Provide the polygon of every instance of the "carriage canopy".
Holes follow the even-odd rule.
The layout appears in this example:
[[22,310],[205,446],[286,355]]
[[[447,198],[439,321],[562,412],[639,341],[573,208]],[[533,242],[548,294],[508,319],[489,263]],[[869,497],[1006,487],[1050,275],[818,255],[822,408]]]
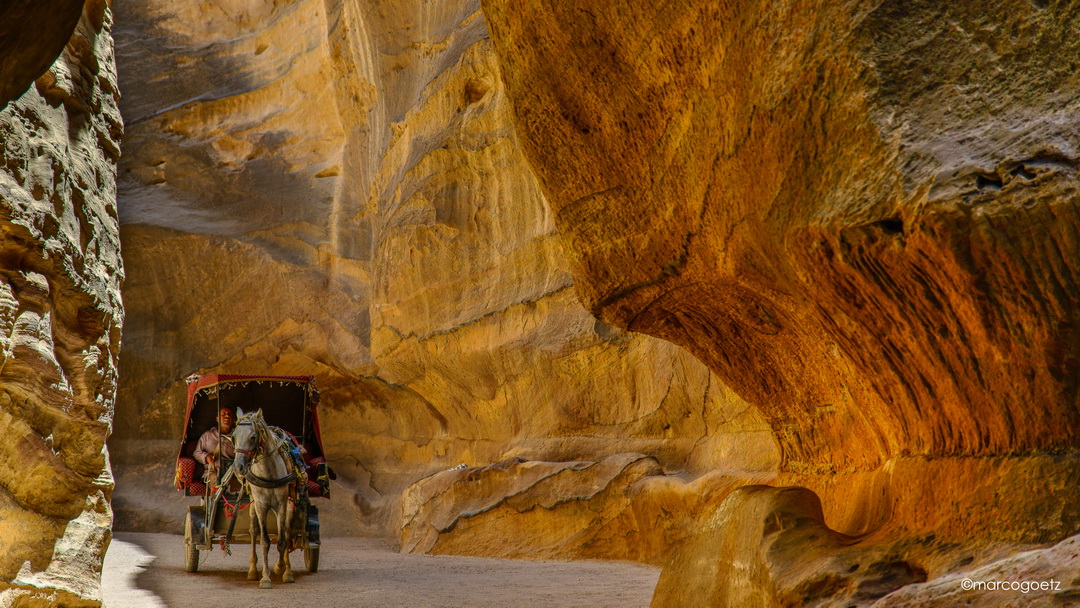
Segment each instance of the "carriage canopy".
[[188,455],[191,447],[204,432],[216,424],[217,412],[223,407],[251,412],[261,408],[268,424],[282,428],[295,436],[307,449],[309,458],[324,457],[317,409],[319,400],[313,376],[285,376],[218,374],[189,376],[187,403],[179,458]]

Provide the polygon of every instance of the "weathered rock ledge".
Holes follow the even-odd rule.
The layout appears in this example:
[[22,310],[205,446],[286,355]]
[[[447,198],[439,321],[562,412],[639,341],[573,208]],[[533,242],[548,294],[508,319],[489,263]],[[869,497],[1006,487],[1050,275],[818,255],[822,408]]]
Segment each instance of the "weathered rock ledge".
[[525,559],[617,559],[664,565],[673,548],[692,535],[701,516],[730,492],[741,485],[771,481],[770,473],[712,473],[693,480],[666,474],[655,459],[639,454],[615,454],[599,461],[543,462],[512,459],[482,467],[461,467],[442,472],[414,483],[404,493],[401,535],[403,551],[473,555],[496,555]]

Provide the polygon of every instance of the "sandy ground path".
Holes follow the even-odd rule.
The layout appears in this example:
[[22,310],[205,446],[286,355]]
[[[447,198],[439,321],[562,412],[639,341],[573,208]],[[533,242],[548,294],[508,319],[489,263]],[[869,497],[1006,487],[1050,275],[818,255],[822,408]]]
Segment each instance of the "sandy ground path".
[[190,574],[183,571],[183,538],[177,535],[117,533],[106,557],[103,573],[103,593],[106,608],[189,608],[201,608],[249,606],[263,608],[357,608],[647,608],[660,570],[635,564],[602,562],[540,562],[449,556],[401,555],[393,543],[377,538],[324,538],[318,574],[304,572],[302,553],[292,553],[297,583],[287,585],[275,582],[272,590],[259,590],[256,582],[247,581],[248,547],[238,546],[229,557],[219,550],[201,554],[200,573]]

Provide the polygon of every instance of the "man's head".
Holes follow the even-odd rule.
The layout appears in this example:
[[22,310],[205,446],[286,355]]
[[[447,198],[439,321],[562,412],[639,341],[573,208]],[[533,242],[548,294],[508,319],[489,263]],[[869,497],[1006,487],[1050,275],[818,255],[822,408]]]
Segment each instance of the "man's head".
[[224,407],[219,410],[218,421],[218,426],[220,434],[228,434],[232,432],[236,419],[234,411],[229,408]]

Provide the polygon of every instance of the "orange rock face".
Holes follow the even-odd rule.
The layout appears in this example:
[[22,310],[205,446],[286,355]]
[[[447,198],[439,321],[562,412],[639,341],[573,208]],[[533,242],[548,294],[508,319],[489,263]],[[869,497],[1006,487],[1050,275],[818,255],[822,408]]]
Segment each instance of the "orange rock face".
[[[821,8],[798,2],[764,14],[747,2],[728,7],[692,2],[630,17],[617,8],[512,8],[495,1],[486,4],[522,138],[572,252],[579,291],[594,313],[621,326],[671,339],[696,353],[767,417],[781,446],[786,470],[811,473],[871,468],[896,455],[978,455],[1074,447],[1077,435],[1077,329],[1071,303],[1077,301],[1077,205],[1072,122],[1058,122],[1060,66],[1028,72],[1026,48],[1040,48],[1064,35],[1052,22],[1072,24],[1075,14],[1054,15],[1026,3],[1004,19],[970,9]],[[980,51],[961,62],[942,61],[947,49],[963,41],[962,31],[1020,31],[1007,52]],[[900,78],[919,73],[929,84],[921,88],[901,86]]]
[[[812,605],[828,599],[831,605],[854,605],[872,602],[903,586],[925,581],[927,573],[918,566],[900,559],[868,554],[851,547],[855,540],[834,532],[824,525],[821,505],[814,493],[804,488],[779,488],[763,486],[745,486],[736,490],[705,520],[695,536],[680,548],[658,582],[653,601],[653,606],[684,606],[751,607]],[[709,553],[727,557],[700,564],[693,563]],[[696,577],[686,578],[683,573],[693,570]]]
[[[860,2],[834,4],[683,1],[656,6],[630,2],[543,3],[483,0],[521,142],[550,205],[573,268],[576,289],[591,312],[613,325],[664,338],[688,348],[763,415],[781,449],[780,483],[808,486],[822,497],[824,520],[845,533],[877,532],[879,543],[939,531],[950,538],[1042,542],[1061,539],[1080,530],[1080,495],[1075,480],[1080,419],[1080,336],[1076,303],[1080,298],[1080,200],[1077,196],[1077,82],[1069,75],[1080,54],[1073,32],[1080,18],[1076,8],[1024,1],[990,6]],[[711,552],[682,563],[686,569],[729,557]],[[796,582],[779,570],[772,582],[780,588]],[[685,582],[701,573],[684,569]]]
[[[1074,109],[1065,75],[1077,53],[1067,33],[1078,15],[1021,1],[1010,11],[986,11],[974,5],[901,9],[895,3],[838,5],[681,2],[644,10],[633,3],[552,6],[491,1],[485,4],[525,148],[568,244],[579,292],[593,313],[622,327],[667,338],[693,351],[767,417],[781,446],[786,470],[820,472],[866,469],[898,455],[977,455],[1075,447],[1080,415],[1077,411],[1080,341],[1073,304],[1079,297]],[[1033,57],[1047,47],[1069,61],[1043,63]]]
[[983,605],[1053,606],[1070,604],[1080,590],[1080,583],[1070,574],[1080,563],[1076,548],[1080,536],[1074,536],[1052,547],[1018,552],[1015,545],[980,542],[954,542],[932,534],[898,538],[885,532],[856,538],[829,529],[818,496],[806,488],[747,485],[736,489],[700,519],[694,535],[680,544],[659,579],[651,605],[655,608],[684,606],[743,607],[802,606],[873,607]]

